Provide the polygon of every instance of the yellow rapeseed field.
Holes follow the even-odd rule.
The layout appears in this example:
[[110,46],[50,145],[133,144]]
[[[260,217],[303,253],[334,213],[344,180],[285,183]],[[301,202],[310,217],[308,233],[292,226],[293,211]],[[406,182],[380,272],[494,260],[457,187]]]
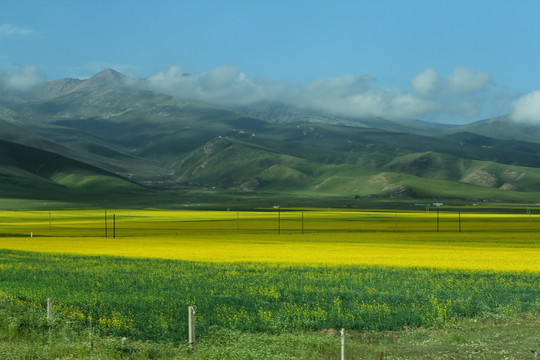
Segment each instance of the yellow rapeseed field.
[[482,270],[510,272],[523,271],[540,272],[540,245],[537,240],[540,230],[540,219],[530,215],[486,214],[437,212],[345,211],[328,210],[290,211],[272,209],[258,212],[209,211],[135,210],[108,210],[105,218],[105,210],[69,210],[49,212],[0,212],[0,248],[18,250],[41,252],[189,260],[207,262],[249,262],[336,265],[370,265],[400,267],[424,267],[442,269]]

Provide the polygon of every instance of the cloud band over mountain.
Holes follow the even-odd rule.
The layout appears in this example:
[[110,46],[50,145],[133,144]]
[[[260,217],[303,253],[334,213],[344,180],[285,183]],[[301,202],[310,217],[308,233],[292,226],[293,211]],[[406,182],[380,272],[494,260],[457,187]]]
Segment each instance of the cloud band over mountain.
[[[411,77],[408,90],[386,85],[380,86],[380,81],[369,74],[359,75],[347,75],[300,84],[284,81],[276,82],[250,77],[236,66],[225,65],[214,69],[193,75],[185,73],[181,66],[172,66],[145,79],[132,81],[129,85],[138,84],[144,88],[178,97],[191,99],[228,107],[244,106],[260,102],[274,102],[349,117],[380,117],[390,119],[402,119],[413,118],[431,121],[454,123],[461,123],[510,113],[515,121],[534,123],[540,122],[540,95],[537,91],[518,99],[516,95],[499,90],[491,75],[487,73],[464,67],[457,67],[448,75],[441,74],[433,68],[427,68]],[[45,84],[45,76],[36,66],[19,66],[14,72],[0,71],[0,90],[31,91]]]
[[458,67],[449,75],[445,77],[441,75],[434,69],[428,68],[411,78],[409,92],[393,87],[380,87],[377,80],[369,75],[349,75],[321,80],[315,80],[305,84],[296,84],[289,82],[271,82],[261,79],[252,79],[235,66],[224,66],[196,75],[186,75],[180,66],[172,66],[151,76],[146,81],[153,90],[177,96],[190,98],[225,106],[238,105],[247,105],[261,101],[278,102],[351,117],[381,117],[394,119],[409,118],[450,121],[463,118],[472,120],[484,113],[491,100],[488,95],[494,83],[490,74],[465,67]]

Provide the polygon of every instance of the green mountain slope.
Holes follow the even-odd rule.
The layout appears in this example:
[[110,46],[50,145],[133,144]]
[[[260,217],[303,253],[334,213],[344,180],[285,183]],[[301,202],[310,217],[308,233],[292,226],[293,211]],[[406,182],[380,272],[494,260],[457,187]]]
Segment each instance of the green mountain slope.
[[[469,200],[498,199],[521,201],[534,199],[540,184],[540,142],[529,142],[496,136],[497,131],[511,130],[503,120],[490,122],[492,136],[479,134],[489,128],[485,122],[465,127],[440,125],[411,120],[399,122],[380,119],[348,119],[273,104],[245,110],[245,114],[186,99],[179,99],[147,90],[142,82],[111,70],[105,70],[86,80],[67,79],[51,82],[29,101],[22,96],[0,100],[0,137],[4,156],[0,162],[1,192],[14,195],[17,181],[28,189],[46,189],[59,197],[67,191],[99,192],[114,188],[133,189],[133,185],[124,178],[159,191],[167,190],[236,192],[250,194],[293,194],[297,197],[336,196],[348,198],[449,198]],[[35,190],[35,195],[47,192]]]
[[384,167],[394,171],[401,172],[428,179],[440,179],[458,181],[464,183],[472,184],[484,187],[498,188],[503,190],[524,191],[534,192],[538,190],[538,185],[540,182],[540,169],[533,167],[527,167],[510,165],[487,161],[481,161],[462,158],[455,156],[431,152],[411,154],[394,159]]
[[509,116],[503,116],[495,118],[484,120],[465,125],[453,127],[453,128],[445,130],[445,133],[450,134],[465,132],[472,133],[488,137],[505,140],[513,140],[531,142],[540,143],[540,127],[536,125],[515,122],[510,120]]
[[325,124],[343,125],[384,130],[395,132],[403,132],[421,135],[443,135],[447,129],[453,129],[452,125],[441,124],[412,119],[396,120],[394,121],[378,117],[351,117],[324,112],[311,109],[297,107],[280,103],[272,102],[261,102],[249,105],[233,107],[234,110],[244,114],[271,122],[280,123],[290,123],[307,122]]
[[94,196],[101,193],[104,198],[115,192],[130,192],[139,187],[123,178],[89,165],[49,152],[6,141],[0,140],[0,197],[11,198],[64,199],[68,200],[72,197],[79,198],[86,196]]
[[531,196],[538,197],[537,186],[540,180],[540,169],[523,167],[466,159],[448,155],[435,153],[409,154],[396,159],[380,169],[361,165],[321,163],[277,152],[243,140],[228,137],[215,139],[195,151],[176,165],[177,180],[187,186],[196,186],[209,189],[232,189],[245,192],[264,192],[275,193],[284,192],[297,195],[312,196],[331,194],[352,198],[444,198],[477,200],[490,199],[502,199],[512,201],[523,201]]
[[[38,123],[27,123],[27,128],[61,144],[65,144],[72,149],[77,149],[82,153],[92,144],[107,147],[119,154],[128,154],[135,157],[144,157],[144,164],[151,160],[160,165],[165,165],[178,156],[193,150],[207,141],[225,132],[235,129],[256,128],[258,120],[244,121],[245,116],[207,104],[192,101],[175,99],[169,96],[155,93],[133,85],[122,75],[111,70],[105,70],[88,79],[77,84],[55,97],[49,97],[36,101],[21,103],[15,107],[18,113],[29,119],[35,119]],[[141,164],[133,164],[134,170]]]

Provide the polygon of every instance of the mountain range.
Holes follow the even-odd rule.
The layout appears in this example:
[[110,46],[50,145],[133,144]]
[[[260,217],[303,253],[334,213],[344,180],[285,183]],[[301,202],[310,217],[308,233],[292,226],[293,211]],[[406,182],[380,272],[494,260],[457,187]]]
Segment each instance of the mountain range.
[[322,199],[338,198],[354,206],[365,199],[446,200],[463,202],[494,201],[535,203],[540,194],[540,127],[512,122],[507,116],[461,125],[439,124],[417,120],[394,121],[380,118],[351,118],[275,103],[259,103],[231,109],[154,92],[144,82],[107,69],[86,80],[72,79],[56,80],[31,93],[19,93],[0,88],[0,198],[46,199],[67,201],[74,200],[94,204],[113,199],[130,203],[142,198],[157,198],[166,203],[182,203],[186,198],[175,194],[192,194],[191,201],[203,201],[205,197],[227,194],[236,198],[273,197],[296,199],[315,204]]

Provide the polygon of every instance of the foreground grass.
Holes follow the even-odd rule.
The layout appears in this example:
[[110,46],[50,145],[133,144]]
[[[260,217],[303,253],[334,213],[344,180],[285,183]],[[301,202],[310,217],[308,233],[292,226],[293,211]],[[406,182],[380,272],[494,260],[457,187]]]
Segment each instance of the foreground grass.
[[[252,333],[228,329],[212,328],[198,341],[195,353],[191,354],[186,343],[172,343],[141,341],[108,336],[90,326],[83,326],[58,315],[52,323],[48,324],[42,311],[32,310],[10,297],[0,296],[0,357],[4,359],[212,359],[220,360],[229,359],[284,359],[340,359],[340,333],[332,328],[324,331],[274,334]],[[409,329],[397,331],[361,332],[349,331],[346,336],[346,359],[379,359],[380,354],[384,353],[384,359],[522,359],[535,358],[530,349],[540,348],[540,339],[538,314],[526,313],[457,320],[442,327]]]
[[204,337],[213,328],[274,334],[344,328],[357,331],[398,330],[408,327],[444,326],[455,319],[540,311],[540,277],[535,273],[503,273],[405,268],[344,266],[302,266],[287,264],[249,263],[202,263],[173,260],[58,255],[2,250],[0,254],[0,287],[4,293],[34,309],[44,309],[47,296],[54,299],[55,312],[86,326],[92,326],[102,332],[107,328],[108,334],[145,340],[176,341],[187,338],[186,310],[191,305],[196,307],[196,324],[199,334]]

